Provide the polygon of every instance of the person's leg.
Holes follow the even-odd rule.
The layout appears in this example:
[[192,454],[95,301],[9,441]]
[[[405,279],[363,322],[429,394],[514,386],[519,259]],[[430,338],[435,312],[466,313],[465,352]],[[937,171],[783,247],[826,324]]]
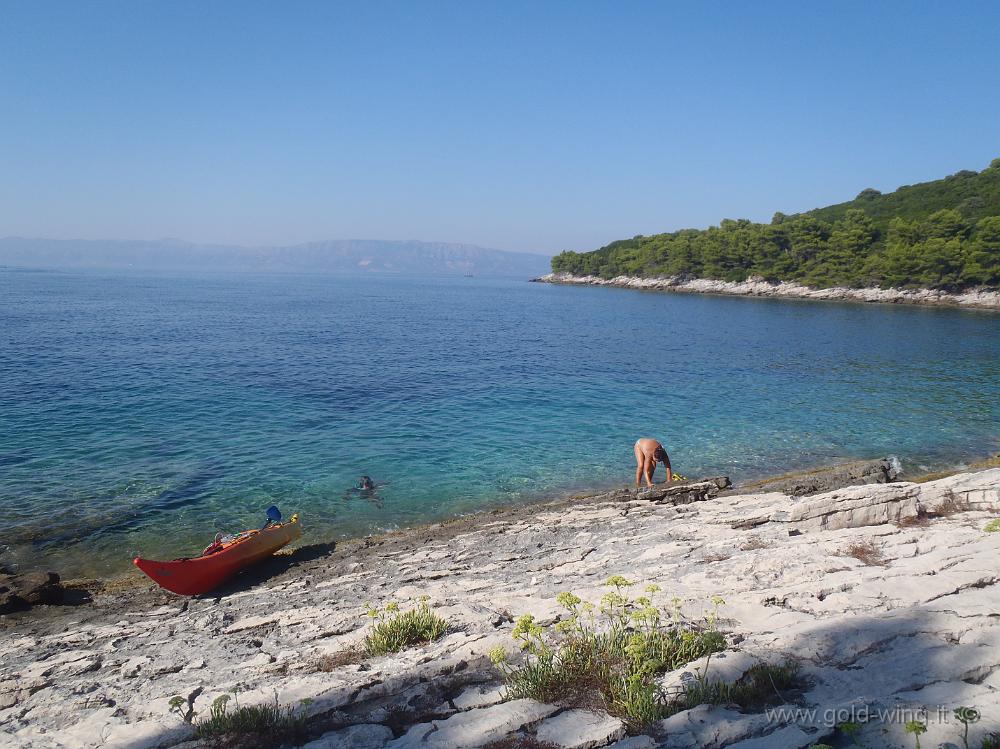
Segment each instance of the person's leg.
[[643,472],[645,459],[645,458],[637,442],[634,446],[634,453],[637,463],[635,479],[635,486],[639,488]]
[[656,462],[654,458],[646,458],[644,472],[647,484],[650,489],[653,485],[653,476],[655,472]]

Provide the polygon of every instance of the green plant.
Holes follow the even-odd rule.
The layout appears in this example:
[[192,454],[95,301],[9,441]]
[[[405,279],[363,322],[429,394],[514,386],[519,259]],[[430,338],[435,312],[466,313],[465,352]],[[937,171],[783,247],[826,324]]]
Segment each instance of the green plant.
[[485,745],[482,749],[559,749],[556,745],[548,742],[542,742],[531,736],[525,735],[512,736],[497,740]]
[[913,720],[907,722],[904,727],[906,733],[914,735],[915,741],[916,749],[920,749],[920,743],[919,736],[927,731],[927,727],[925,722],[920,720]]
[[953,714],[956,720],[963,724],[964,729],[962,739],[965,749],[969,749],[968,738],[969,726],[979,721],[981,716],[979,712],[976,708],[967,706],[962,706],[954,709]]
[[798,664],[790,661],[778,665],[760,663],[753,666],[736,682],[729,683],[701,678],[695,683],[689,686],[672,705],[672,712],[677,712],[702,704],[734,704],[743,709],[756,710],[774,704],[779,704],[789,701],[784,692],[798,688],[801,683]]
[[983,741],[980,749],[1000,749],[1000,732],[992,732],[986,736]]
[[202,739],[238,735],[253,735],[255,739],[255,746],[268,746],[286,743],[298,743],[306,737],[306,716],[295,708],[289,707],[282,708],[278,703],[276,697],[274,704],[240,706],[237,699],[235,710],[229,711],[230,694],[223,694],[215,699],[211,706],[208,717],[195,725],[197,737]]
[[859,746],[857,737],[861,729],[861,725],[856,722],[843,722],[845,723],[838,724],[836,729],[848,737],[853,745]]
[[985,532],[991,533],[996,532],[1000,532],[1000,517],[990,521],[984,528]]
[[649,585],[641,596],[632,599],[624,591],[635,584],[620,575],[607,580],[609,590],[597,605],[583,600],[571,592],[560,593],[556,598],[569,615],[551,628],[542,627],[531,615],[523,615],[516,623],[512,634],[525,654],[524,662],[518,666],[509,663],[504,648],[496,648],[490,656],[504,675],[508,698],[528,697],[544,702],[556,702],[577,706],[602,708],[623,719],[631,731],[636,731],[669,714],[666,700],[655,680],[655,676],[726,648],[725,638],[716,628],[718,607],[724,603],[721,598],[713,598],[713,608],[700,625],[682,622],[678,600],[674,601],[671,609],[660,608],[652,602],[659,586]]
[[448,626],[447,621],[433,612],[429,606],[427,597],[422,597],[416,608],[401,613],[397,603],[389,603],[381,610],[369,606],[368,613],[372,620],[372,629],[363,642],[366,654],[373,657],[397,652],[411,646],[434,642],[446,633]]
[[186,723],[191,723],[193,718],[196,713],[193,709],[193,700],[189,698],[187,699],[178,695],[174,695],[169,701],[169,713],[175,713]]

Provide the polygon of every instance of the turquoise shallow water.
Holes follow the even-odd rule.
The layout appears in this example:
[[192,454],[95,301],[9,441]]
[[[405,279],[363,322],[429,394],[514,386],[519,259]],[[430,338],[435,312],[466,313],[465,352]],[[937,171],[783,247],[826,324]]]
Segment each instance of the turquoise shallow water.
[[[724,473],[743,478],[850,458],[897,454],[906,468],[934,467],[997,450],[1000,439],[1000,315],[970,311],[677,295],[466,278],[50,273],[0,271],[0,498],[7,520],[0,542],[0,561],[28,566],[46,564],[67,574],[99,574],[125,568],[134,554],[170,558],[199,549],[218,530],[238,530],[261,522],[268,503],[302,513],[307,542],[363,534],[510,503],[632,481],[634,439],[649,435],[664,441],[678,470],[687,475]],[[363,472],[385,483],[374,500],[346,491]]]

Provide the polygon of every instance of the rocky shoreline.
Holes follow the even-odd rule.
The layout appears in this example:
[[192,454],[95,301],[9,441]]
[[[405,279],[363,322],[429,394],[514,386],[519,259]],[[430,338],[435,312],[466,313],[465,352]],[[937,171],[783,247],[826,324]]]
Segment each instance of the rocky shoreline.
[[[813,478],[772,492],[767,485],[733,491],[722,478],[493,511],[471,518],[336,545],[320,544],[279,556],[210,597],[183,599],[143,584],[96,591],[91,602],[77,607],[45,607],[0,619],[0,728],[4,745],[43,749],[97,747],[140,749],[212,747],[211,741],[194,740],[192,726],[170,712],[170,698],[179,696],[202,717],[215,697],[236,691],[241,704],[279,703],[307,713],[312,749],[343,747],[478,747],[503,738],[537,739],[562,747],[807,747],[822,741],[835,744],[834,718],[882,709],[883,718],[863,724],[861,739],[871,746],[912,746],[891,709],[930,708],[924,746],[957,740],[960,727],[932,711],[974,705],[983,715],[969,736],[975,741],[1000,727],[1000,535],[983,529],[1000,511],[1000,468],[963,473],[923,483],[893,482],[886,462],[848,469],[850,487],[829,489]],[[626,738],[623,722],[605,712],[524,700],[504,701],[500,677],[486,655],[498,645],[513,652],[512,622],[524,612],[550,623],[561,615],[554,596],[569,589],[586,600],[598,601],[611,574],[659,584],[693,620],[701,615],[709,597],[720,594],[727,651],[712,658],[712,675],[733,680],[757,662],[791,658],[801,665],[807,686],[779,716],[704,705],[680,712],[649,729],[650,735]],[[368,630],[366,603],[409,602],[425,597],[450,626],[446,635],[433,644],[362,661],[340,657],[355,650]],[[665,682],[682,680],[696,665],[665,676]],[[806,498],[784,493],[808,489]]]
[[741,282],[731,282],[709,279],[692,279],[677,277],[650,278],[623,276],[607,279],[596,276],[580,276],[564,273],[550,273],[531,280],[535,282],[574,285],[607,286],[640,290],[742,296],[821,300],[956,307],[991,310],[1000,310],[1000,291],[972,290],[956,293],[928,289],[832,288],[814,288],[791,282],[772,282],[757,277]]

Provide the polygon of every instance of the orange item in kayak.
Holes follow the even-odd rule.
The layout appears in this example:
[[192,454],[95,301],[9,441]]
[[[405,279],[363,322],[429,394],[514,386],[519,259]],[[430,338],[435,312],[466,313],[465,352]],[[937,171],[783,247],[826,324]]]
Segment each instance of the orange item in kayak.
[[298,516],[294,515],[288,522],[269,526],[263,529],[245,531],[207,555],[170,561],[156,561],[135,557],[134,564],[161,587],[178,594],[191,596],[207,592],[215,588],[244,568],[269,556],[301,535]]

